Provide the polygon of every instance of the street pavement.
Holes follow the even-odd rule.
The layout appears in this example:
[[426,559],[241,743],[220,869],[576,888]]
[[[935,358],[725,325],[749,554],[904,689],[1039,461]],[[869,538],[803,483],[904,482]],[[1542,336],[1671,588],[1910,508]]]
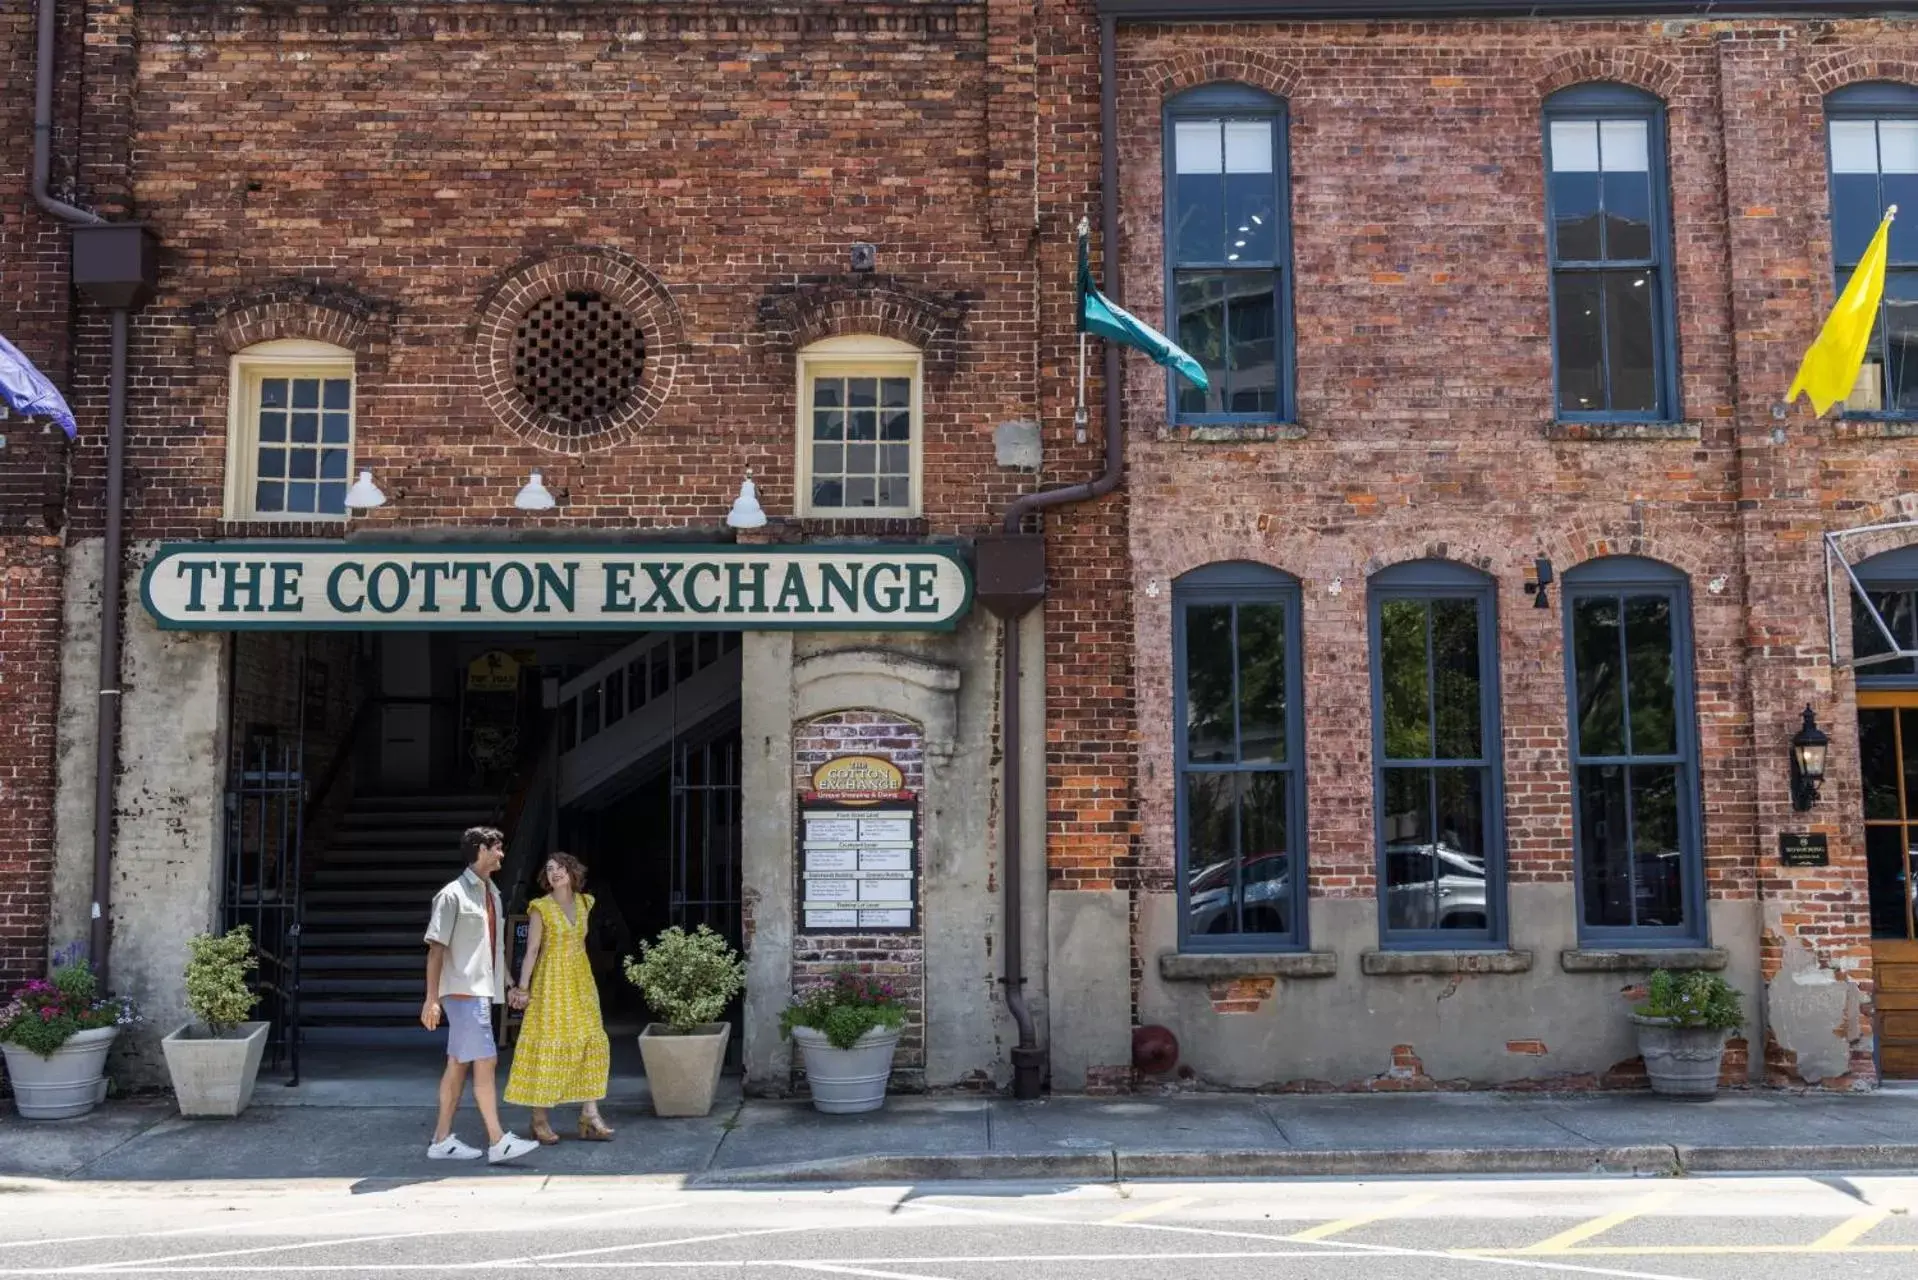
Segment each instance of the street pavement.
[[1918,1177],[1857,1175],[1696,1178],[1587,1178],[988,1183],[693,1189],[645,1179],[521,1177],[247,1183],[0,1182],[0,1276],[446,1277],[531,1272],[672,1280],[865,1278],[869,1280],[1233,1280],[1507,1280],[1612,1277],[1628,1280],[1860,1280],[1907,1275],[1918,1260]]

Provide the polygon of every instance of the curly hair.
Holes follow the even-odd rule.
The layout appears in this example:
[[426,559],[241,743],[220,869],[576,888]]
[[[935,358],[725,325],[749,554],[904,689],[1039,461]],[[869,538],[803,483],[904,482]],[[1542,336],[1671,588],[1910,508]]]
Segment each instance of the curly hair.
[[544,891],[551,892],[552,886],[548,878],[547,864],[556,862],[566,871],[571,880],[573,892],[577,894],[584,891],[587,878],[587,869],[582,861],[570,853],[554,852],[542,863],[538,876],[538,884]]

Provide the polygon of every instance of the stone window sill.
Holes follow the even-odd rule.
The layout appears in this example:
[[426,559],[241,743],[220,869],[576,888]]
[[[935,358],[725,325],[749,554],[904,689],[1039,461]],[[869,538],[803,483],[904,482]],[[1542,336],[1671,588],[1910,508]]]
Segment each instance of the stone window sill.
[[1569,441],[1696,441],[1702,439],[1702,424],[1698,422],[1611,422],[1555,421],[1544,424],[1543,433],[1548,440]]
[[1841,419],[1834,424],[1833,434],[1836,439],[1901,439],[1918,437],[1918,419],[1889,420],[1885,419]]
[[1567,973],[1593,973],[1646,972],[1658,969],[1675,971],[1692,970],[1723,970],[1728,964],[1728,952],[1721,948],[1589,948],[1567,949],[1560,953],[1561,968]]
[[1530,971],[1533,966],[1533,953],[1528,950],[1439,950],[1435,951],[1367,951],[1361,955],[1361,972],[1369,976],[1481,974],[1520,973]]
[[1337,969],[1337,954],[1329,951],[1244,954],[1198,954],[1163,952],[1158,957],[1161,979],[1168,981],[1204,981],[1248,977],[1316,978],[1334,976]]
[[1168,424],[1161,432],[1160,439],[1171,442],[1197,444],[1229,444],[1298,441],[1306,438],[1309,433],[1306,427],[1293,423],[1234,423],[1230,424]]

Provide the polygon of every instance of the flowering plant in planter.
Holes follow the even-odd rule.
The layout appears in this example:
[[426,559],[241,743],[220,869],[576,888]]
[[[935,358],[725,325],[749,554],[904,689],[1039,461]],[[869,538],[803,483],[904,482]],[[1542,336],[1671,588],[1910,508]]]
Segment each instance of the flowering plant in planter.
[[1717,973],[1693,971],[1677,975],[1662,969],[1651,973],[1646,986],[1647,1000],[1635,1011],[1643,1017],[1661,1020],[1672,1026],[1720,1031],[1735,1031],[1743,1022],[1738,992]]
[[76,943],[54,954],[50,978],[32,980],[16,990],[10,1002],[0,1009],[0,1044],[12,1045],[44,1058],[52,1055],[80,1032],[110,1028],[124,1028],[140,1021],[137,1011],[131,1000],[99,994],[97,978],[81,944]]
[[806,992],[782,1013],[781,1034],[789,1037],[795,1028],[809,1028],[823,1034],[833,1048],[849,1049],[874,1027],[898,1031],[906,1022],[906,1009],[890,981],[860,973],[852,965],[839,967],[828,981]]

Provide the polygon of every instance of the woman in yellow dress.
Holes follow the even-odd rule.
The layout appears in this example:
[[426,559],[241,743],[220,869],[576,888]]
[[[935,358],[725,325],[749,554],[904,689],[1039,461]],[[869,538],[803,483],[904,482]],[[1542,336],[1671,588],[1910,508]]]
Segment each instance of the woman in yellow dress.
[[560,1140],[549,1124],[548,1111],[557,1105],[580,1105],[578,1133],[583,1140],[606,1141],[614,1134],[601,1117],[596,1103],[606,1095],[610,1063],[609,1045],[585,945],[594,898],[583,893],[586,871],[580,860],[566,853],[554,853],[542,869],[539,881],[548,894],[531,902],[528,941],[513,1002],[525,1012],[504,1100],[532,1109],[531,1135],[547,1146]]

